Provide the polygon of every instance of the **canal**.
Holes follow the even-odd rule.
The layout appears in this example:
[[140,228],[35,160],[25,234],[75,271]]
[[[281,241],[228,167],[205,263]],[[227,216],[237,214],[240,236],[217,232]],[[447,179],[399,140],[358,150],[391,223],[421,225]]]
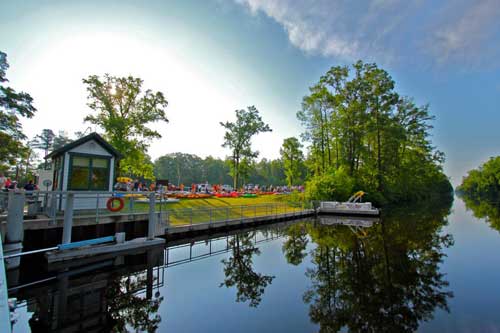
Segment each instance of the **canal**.
[[500,234],[487,220],[476,218],[457,197],[453,203],[423,205],[385,210],[380,220],[355,220],[328,218],[292,221],[243,231],[169,242],[166,248],[131,254],[117,259],[70,267],[42,267],[40,258],[23,259],[21,270],[9,275],[9,295],[18,301],[13,332],[155,332],[334,332],[338,331],[395,332],[500,332]]

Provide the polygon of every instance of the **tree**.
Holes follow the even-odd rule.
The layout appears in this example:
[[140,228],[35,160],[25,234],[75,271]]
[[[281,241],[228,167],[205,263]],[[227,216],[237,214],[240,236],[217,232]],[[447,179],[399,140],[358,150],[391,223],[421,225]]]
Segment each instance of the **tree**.
[[324,174],[332,174],[341,168],[356,181],[355,186],[368,192],[371,200],[379,203],[415,200],[429,197],[445,188],[450,189],[449,182],[442,171],[444,155],[433,147],[429,139],[430,122],[433,118],[429,113],[427,105],[417,106],[409,97],[402,97],[395,91],[395,84],[388,72],[374,64],[358,61],[350,67],[342,66],[333,67],[314,85],[310,89],[310,93],[303,98],[302,110],[296,115],[305,128],[302,138],[310,143],[306,163],[313,176],[310,182],[329,178]]
[[21,117],[32,118],[37,109],[32,105],[33,101],[32,97],[28,94],[24,92],[17,92],[13,89],[5,85],[8,80],[6,77],[6,72],[9,67],[6,54],[0,51],[0,168],[5,168],[16,164],[16,160],[26,153],[26,147],[23,143],[26,137],[22,130],[20,119]]
[[243,159],[246,161],[252,160],[258,156],[258,151],[252,151],[251,146],[251,138],[255,135],[262,132],[268,132],[272,131],[270,127],[263,122],[258,110],[257,110],[255,106],[248,106],[247,110],[241,109],[235,111],[236,117],[236,122],[220,122],[221,126],[225,128],[224,142],[221,147],[230,148],[232,153],[230,157],[231,163],[231,175],[233,178],[233,184],[234,188],[237,188],[239,184],[240,170],[240,165]]
[[[35,136],[35,137],[31,145],[33,148],[42,150],[44,153],[44,159],[48,154],[49,152],[53,147],[54,140],[55,136],[54,132],[50,129],[43,129],[41,133]],[[47,169],[48,164],[46,159],[44,165],[44,169]]]
[[[199,183],[208,181],[211,184],[232,184],[230,173],[232,162],[231,158],[225,161],[221,159],[209,156],[204,159],[192,154],[174,153],[161,156],[154,161],[154,174],[157,179],[168,179],[171,183],[189,185],[193,183]],[[252,162],[243,160],[240,164],[240,180],[244,179],[249,183],[265,185],[284,185],[286,182],[282,161],[278,159],[274,160],[269,160],[264,158],[257,162]]]
[[100,127],[105,131],[104,137],[124,156],[120,163],[120,174],[134,175],[149,178],[153,178],[153,166],[148,160],[147,149],[151,140],[157,138],[162,138],[160,133],[148,127],[149,123],[161,121],[168,122],[165,112],[168,103],[162,92],[155,92],[148,90],[142,91],[143,79],[131,77],[116,77],[105,74],[103,78],[94,75],[82,80],[87,87],[89,101],[88,105],[95,113],[86,116],[84,120]]
[[302,144],[294,137],[290,137],[285,139],[282,146],[280,150],[281,157],[283,161],[285,173],[288,185],[289,186],[293,186],[294,184],[298,184],[299,180],[301,177],[303,161],[304,157],[302,151],[301,152]]
[[65,131],[59,131],[57,135],[54,137],[52,146],[53,150],[59,149],[72,141],[69,137]]

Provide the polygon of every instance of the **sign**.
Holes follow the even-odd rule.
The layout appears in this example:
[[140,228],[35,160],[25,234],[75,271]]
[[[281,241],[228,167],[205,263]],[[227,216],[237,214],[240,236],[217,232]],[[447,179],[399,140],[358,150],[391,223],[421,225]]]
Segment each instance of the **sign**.
[[43,185],[48,188],[49,187],[52,185],[52,181],[50,179],[47,179],[43,180]]

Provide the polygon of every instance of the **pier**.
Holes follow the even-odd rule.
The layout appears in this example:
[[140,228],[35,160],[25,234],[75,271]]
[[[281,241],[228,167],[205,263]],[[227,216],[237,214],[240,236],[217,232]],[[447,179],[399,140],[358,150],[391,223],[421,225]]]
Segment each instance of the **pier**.
[[[315,210],[311,208],[293,207],[285,203],[276,203],[236,206],[193,208],[170,210],[163,195],[152,192],[140,192],[141,198],[134,203],[134,196],[127,200],[126,210],[113,212],[103,209],[103,202],[113,197],[131,195],[137,196],[138,192],[98,192],[76,191],[24,192],[8,192],[8,211],[0,219],[0,224],[5,251],[7,269],[18,267],[21,256],[38,252],[46,252],[46,258],[49,263],[129,250],[137,248],[160,245],[167,239],[241,228],[244,226],[270,223],[315,215]],[[84,200],[86,209],[78,209]],[[40,206],[33,209],[33,202]],[[93,203],[94,209],[87,209]]]

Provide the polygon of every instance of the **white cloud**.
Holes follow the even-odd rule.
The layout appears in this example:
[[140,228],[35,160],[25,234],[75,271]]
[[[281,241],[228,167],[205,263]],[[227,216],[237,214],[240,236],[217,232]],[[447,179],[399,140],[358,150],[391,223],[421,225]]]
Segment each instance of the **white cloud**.
[[[458,10],[450,5],[441,13],[443,20],[442,24],[438,26],[432,35],[430,40],[431,50],[438,58],[438,60],[442,62],[467,59],[472,62],[478,62],[487,57],[491,58],[494,53],[498,53],[498,41],[500,30],[500,0],[481,0],[479,1],[471,1],[465,5],[459,6]],[[449,18],[446,17],[447,13],[452,13]],[[490,45],[495,45],[495,48],[491,49]]]
[[408,60],[431,56],[438,62],[459,60],[466,63],[486,58],[491,52],[487,39],[499,34],[500,0],[452,0],[441,2],[425,2],[421,0],[386,0],[360,1],[325,0],[309,1],[283,0],[234,0],[247,8],[253,14],[263,13],[282,25],[292,44],[308,53],[349,60],[360,58],[385,62],[404,59]]

